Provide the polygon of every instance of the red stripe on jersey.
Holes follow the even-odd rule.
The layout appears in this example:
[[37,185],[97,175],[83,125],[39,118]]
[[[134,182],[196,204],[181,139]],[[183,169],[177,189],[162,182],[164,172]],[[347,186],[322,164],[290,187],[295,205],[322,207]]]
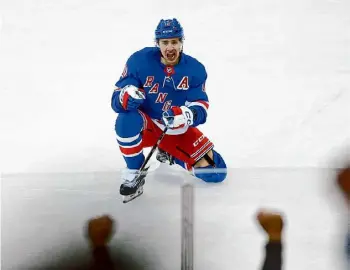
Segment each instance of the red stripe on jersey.
[[209,106],[209,103],[207,101],[199,100],[197,101],[196,102],[203,104],[208,110]]

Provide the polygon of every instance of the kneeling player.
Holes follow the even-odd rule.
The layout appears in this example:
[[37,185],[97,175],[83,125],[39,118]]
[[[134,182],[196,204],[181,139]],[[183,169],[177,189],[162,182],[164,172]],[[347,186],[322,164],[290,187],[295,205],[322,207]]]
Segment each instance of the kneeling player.
[[126,162],[127,167],[120,190],[121,195],[128,196],[124,201],[128,201],[142,194],[145,174],[140,174],[139,170],[145,159],[142,148],[153,146],[166,126],[170,127],[160,144],[157,159],[163,162],[167,161],[171,164],[177,164],[188,170],[195,176],[207,182],[221,182],[227,177],[225,162],[219,153],[213,149],[213,143],[196,127],[206,122],[207,112],[209,105],[208,99],[205,89],[207,74],[205,68],[199,61],[183,52],[183,29],[176,19],[160,21],[155,31],[156,47],[147,47],[131,55],[126,64],[122,75],[115,85],[116,87],[112,97],[112,108],[118,113],[115,128],[120,149]]

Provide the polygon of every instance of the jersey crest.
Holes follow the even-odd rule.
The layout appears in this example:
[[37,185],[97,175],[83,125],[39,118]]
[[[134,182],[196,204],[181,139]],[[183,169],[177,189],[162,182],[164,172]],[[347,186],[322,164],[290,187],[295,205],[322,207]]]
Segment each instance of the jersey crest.
[[186,102],[201,101],[207,102],[206,87],[205,83],[207,76],[204,66],[194,59],[184,54],[181,57],[182,61],[176,66],[168,66],[160,63],[160,53],[159,48],[153,47],[148,47],[134,53],[124,65],[121,76],[115,86],[117,86],[115,90],[117,92],[126,85],[134,85],[145,90],[146,97],[146,101],[141,108],[143,112],[147,113],[152,118],[157,119],[161,119],[163,111],[167,111],[173,106],[178,106],[185,105]]

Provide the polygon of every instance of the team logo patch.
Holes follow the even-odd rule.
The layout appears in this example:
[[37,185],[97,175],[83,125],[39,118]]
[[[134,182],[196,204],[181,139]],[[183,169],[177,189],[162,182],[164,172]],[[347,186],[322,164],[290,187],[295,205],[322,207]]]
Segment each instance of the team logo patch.
[[169,77],[175,74],[175,71],[173,67],[169,66],[167,66],[166,68],[165,66],[164,72],[165,72],[167,77]]

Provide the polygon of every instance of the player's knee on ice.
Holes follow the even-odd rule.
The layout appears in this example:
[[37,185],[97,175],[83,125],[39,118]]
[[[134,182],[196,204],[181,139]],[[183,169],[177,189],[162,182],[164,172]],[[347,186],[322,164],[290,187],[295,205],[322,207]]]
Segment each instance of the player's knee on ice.
[[141,115],[138,111],[134,112],[129,111],[131,112],[127,112],[119,113],[117,119],[116,118],[115,128],[116,134],[120,137],[125,138],[129,138],[138,135],[142,130],[144,123],[143,117]]
[[[215,168],[211,165],[204,167],[193,168],[193,172],[196,177],[201,179],[206,182],[213,183],[217,183],[221,182],[225,180],[227,175],[227,167],[224,160],[219,153],[218,154],[215,150],[211,150],[213,151],[213,160],[215,164]],[[209,172],[206,172],[205,169],[208,169]],[[216,172],[215,169],[219,169]]]

